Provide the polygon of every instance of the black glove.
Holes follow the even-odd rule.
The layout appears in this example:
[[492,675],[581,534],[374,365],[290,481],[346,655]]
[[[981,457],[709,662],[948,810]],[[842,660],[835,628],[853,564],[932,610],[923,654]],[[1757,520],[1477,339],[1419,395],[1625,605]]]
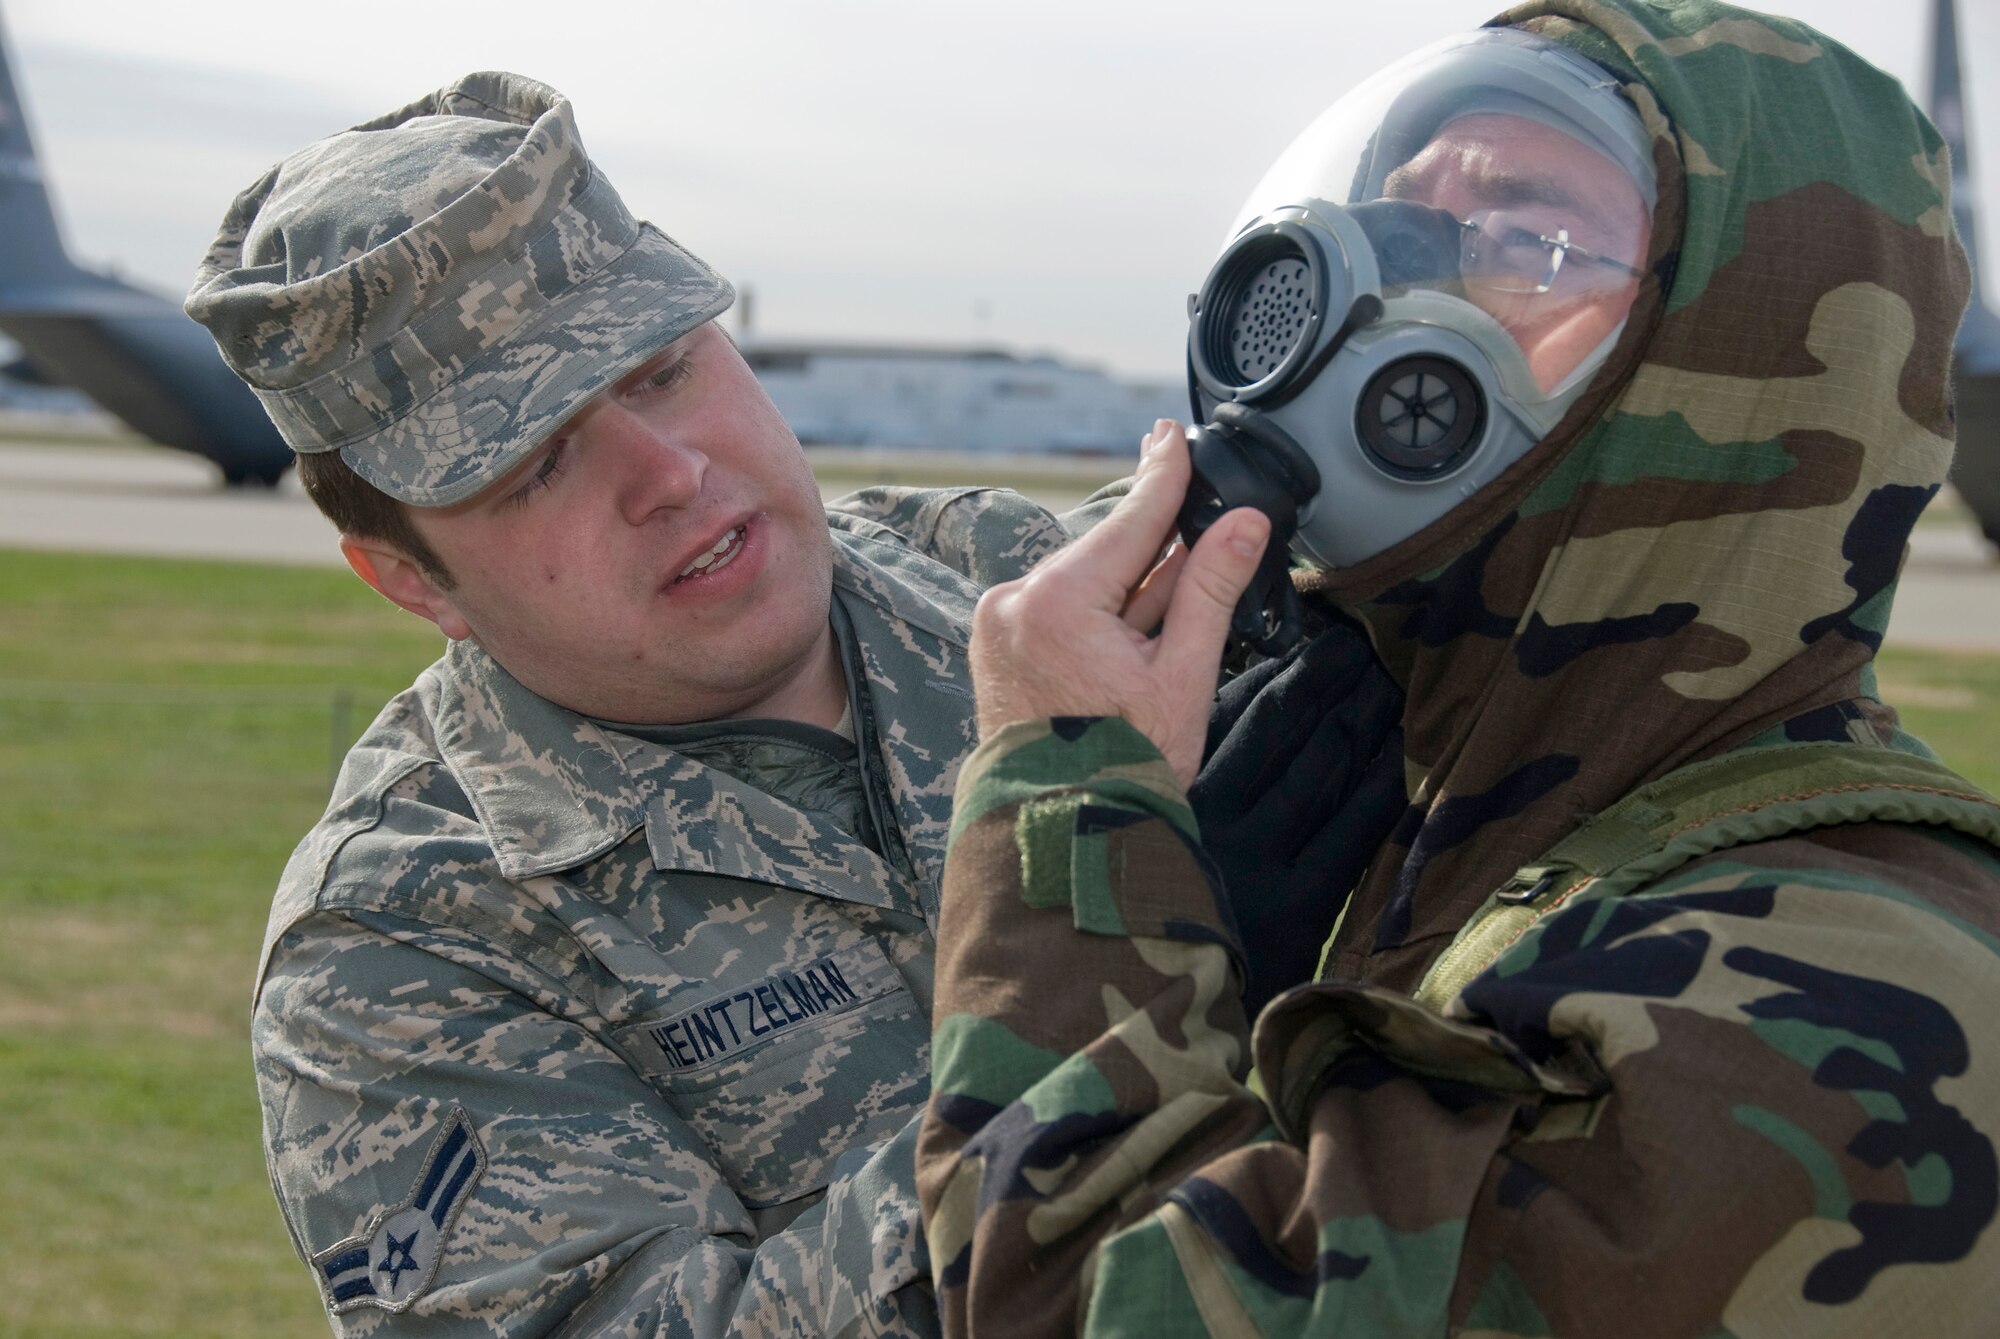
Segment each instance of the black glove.
[[1243,1001],[1250,1018],[1283,989],[1310,980],[1348,894],[1406,807],[1401,730],[1403,692],[1378,662],[1363,630],[1339,616],[1331,625],[1278,659],[1257,665],[1223,686],[1211,714],[1205,760],[1189,792],[1204,848],[1222,869],[1225,891],[1243,940],[1249,974]]

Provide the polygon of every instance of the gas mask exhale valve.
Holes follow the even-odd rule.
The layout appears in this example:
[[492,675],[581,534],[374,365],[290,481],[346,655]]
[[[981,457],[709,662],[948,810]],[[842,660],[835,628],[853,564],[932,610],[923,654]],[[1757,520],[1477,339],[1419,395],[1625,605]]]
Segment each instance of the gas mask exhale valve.
[[1643,279],[1654,194],[1650,136],[1608,73],[1567,48],[1517,30],[1493,29],[1445,41],[1386,70],[1337,103],[1294,142],[1255,190],[1191,307],[1187,350],[1193,475],[1179,526],[1190,544],[1229,508],[1257,506],[1273,529],[1261,566],[1234,613],[1232,634],[1264,654],[1279,655],[1298,638],[1302,615],[1289,575],[1294,558],[1327,570],[1355,565],[1415,535],[1496,478],[1552,429],[1608,356]]

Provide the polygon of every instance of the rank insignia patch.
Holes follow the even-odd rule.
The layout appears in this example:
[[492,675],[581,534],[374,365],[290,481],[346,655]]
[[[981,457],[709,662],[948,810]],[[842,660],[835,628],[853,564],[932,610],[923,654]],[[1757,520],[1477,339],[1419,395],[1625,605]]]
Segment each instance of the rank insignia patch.
[[434,1141],[410,1193],[401,1203],[380,1213],[365,1232],[343,1241],[312,1257],[327,1306],[334,1314],[372,1305],[395,1313],[404,1310],[430,1285],[441,1259],[444,1243],[462,1206],[468,1201],[486,1166],[486,1159],[466,1112],[455,1107]]

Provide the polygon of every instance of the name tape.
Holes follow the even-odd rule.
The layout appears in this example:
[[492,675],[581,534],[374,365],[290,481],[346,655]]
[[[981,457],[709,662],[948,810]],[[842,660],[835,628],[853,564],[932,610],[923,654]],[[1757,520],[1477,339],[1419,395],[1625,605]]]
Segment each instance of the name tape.
[[767,1037],[821,1015],[857,1004],[862,1000],[833,958],[828,956],[796,971],[779,972],[751,987],[702,1003],[667,1021],[645,1026],[644,1033],[659,1049],[671,1070],[684,1069],[735,1053]]

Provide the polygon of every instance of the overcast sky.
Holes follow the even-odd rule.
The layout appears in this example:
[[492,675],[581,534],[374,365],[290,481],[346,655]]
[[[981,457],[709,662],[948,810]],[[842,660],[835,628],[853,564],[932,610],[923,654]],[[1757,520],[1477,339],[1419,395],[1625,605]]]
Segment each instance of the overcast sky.
[[[1174,377],[1181,363],[1185,294],[1199,284],[1241,199],[1291,136],[1351,84],[1413,47],[1491,16],[1497,0],[1117,0],[763,0],[743,4],[388,0],[251,5],[204,0],[0,0],[57,210],[76,254],[178,295],[230,197],[271,162],[310,140],[393,108],[476,68],[511,68],[552,83],[575,101],[585,142],[629,203],[753,293],[761,333],[938,342],[985,340],[1101,363],[1125,373]],[[1913,0],[1791,0],[1783,8],[1874,59],[1922,96],[1927,76],[1929,4]],[[2000,69],[2000,5],[1959,0],[1976,169],[2000,175],[2000,89],[1978,75]],[[1984,254],[2000,255],[1992,209],[1981,223]]]

